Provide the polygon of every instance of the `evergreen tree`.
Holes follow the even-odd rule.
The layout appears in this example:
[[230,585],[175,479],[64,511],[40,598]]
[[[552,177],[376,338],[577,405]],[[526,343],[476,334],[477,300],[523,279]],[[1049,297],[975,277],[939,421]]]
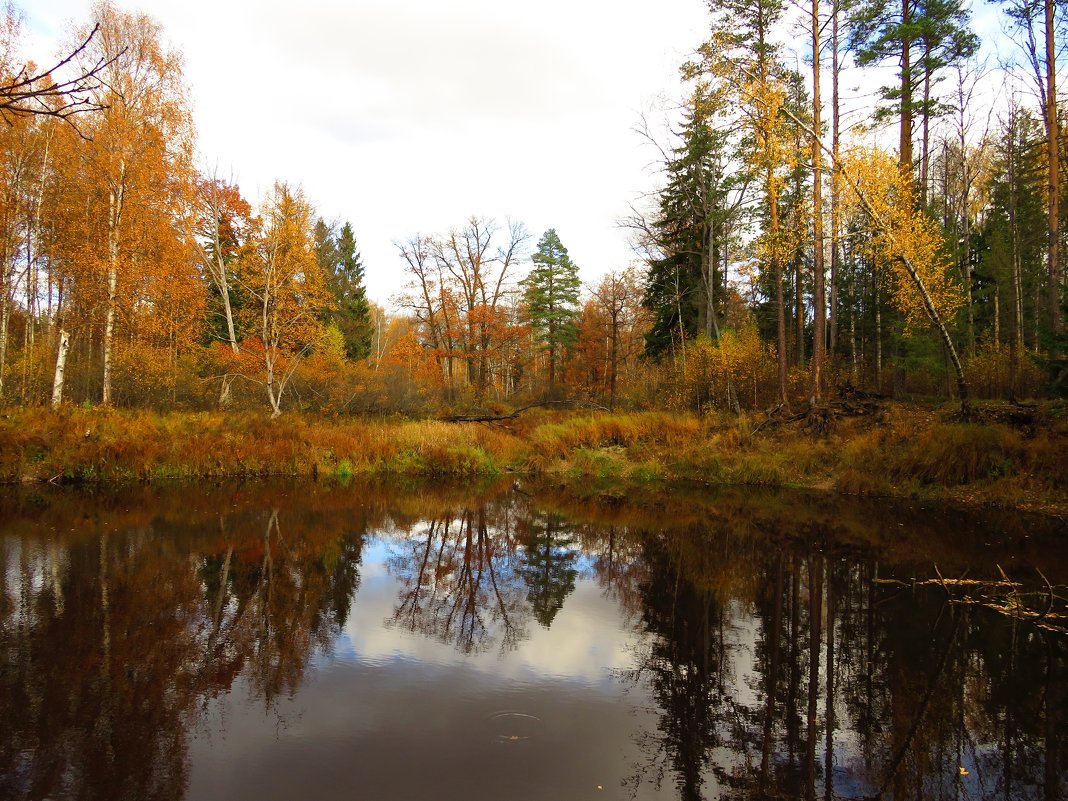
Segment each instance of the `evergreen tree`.
[[329,225],[321,219],[316,223],[315,234],[317,259],[326,274],[328,287],[336,301],[335,309],[328,314],[328,321],[337,326],[343,336],[346,356],[352,360],[364,359],[370,354],[373,329],[369,304],[363,284],[364,270],[351,225],[347,221],[338,232],[335,226]]
[[542,520],[534,521],[526,549],[526,560],[521,572],[528,589],[528,599],[535,617],[542,626],[549,628],[558,611],[562,608],[564,601],[574,590],[578,572],[576,566],[577,554],[573,535],[558,517],[550,514]]
[[656,358],[669,351],[675,338],[691,339],[701,334],[718,339],[726,294],[724,260],[733,241],[741,208],[741,192],[751,177],[741,165],[731,164],[729,154],[733,144],[728,126],[716,125],[715,115],[719,110],[711,98],[699,90],[693,94],[680,131],[680,143],[671,151],[665,168],[668,179],[660,194],[656,216],[650,225],[656,256],[650,259],[643,303],[654,315],[653,324],[646,337],[646,352]]
[[979,330],[999,332],[992,341],[1009,344],[1009,396],[1015,398],[1017,373],[1029,350],[1034,355],[1041,351],[1042,292],[1046,278],[1047,237],[1046,176],[1044,130],[1039,118],[1013,101],[997,137],[990,188],[990,202],[977,226],[974,275],[983,300],[992,290],[999,293],[996,308],[990,308],[989,302],[975,311]]
[[902,169],[911,170],[913,165],[913,122],[918,117],[923,117],[925,137],[930,117],[938,116],[941,107],[932,96],[931,90],[940,69],[972,56],[978,48],[979,40],[968,28],[971,14],[959,0],[861,0],[849,13],[849,45],[860,67],[876,65],[891,59],[898,62],[897,85],[881,88],[881,95],[891,105],[878,111],[876,116],[888,116],[896,112],[899,123],[899,159]]
[[787,371],[786,356],[786,327],[783,285],[784,262],[783,231],[780,216],[780,198],[784,181],[783,171],[789,160],[789,138],[784,128],[785,117],[783,109],[787,94],[778,46],[772,32],[782,18],[783,0],[716,0],[709,5],[713,15],[713,37],[700,48],[708,73],[714,77],[726,70],[731,76],[726,82],[729,101],[737,110],[747,152],[742,158],[760,178],[767,217],[767,224],[755,243],[755,251],[763,272],[772,276],[776,315],[778,376],[780,401],[786,402]]
[[524,295],[532,328],[548,355],[548,388],[550,396],[555,393],[558,361],[562,350],[573,344],[577,336],[578,298],[581,284],[578,275],[578,268],[572,261],[554,229],[549,229],[542,237],[532,258],[533,268],[523,283]]

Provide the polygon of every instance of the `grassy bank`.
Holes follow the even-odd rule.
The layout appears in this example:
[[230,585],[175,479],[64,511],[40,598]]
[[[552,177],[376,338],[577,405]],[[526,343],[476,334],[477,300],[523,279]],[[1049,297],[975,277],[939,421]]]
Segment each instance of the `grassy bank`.
[[39,409],[11,411],[0,417],[0,479],[6,482],[140,480],[284,474],[328,476],[488,476],[510,472],[537,475],[609,495],[631,485],[683,480],[728,484],[809,487],[855,494],[942,498],[1064,513],[1068,508],[1068,410],[1055,404],[1041,409],[1034,429],[1024,432],[999,423],[956,423],[949,409],[888,403],[877,417],[841,418],[817,437],[801,422],[767,427],[759,417],[697,417],[656,412],[618,414],[534,411],[497,424],[426,421],[336,419],[290,415],[272,422],[261,415],[190,413],[159,414],[96,408],[70,408],[56,413]]

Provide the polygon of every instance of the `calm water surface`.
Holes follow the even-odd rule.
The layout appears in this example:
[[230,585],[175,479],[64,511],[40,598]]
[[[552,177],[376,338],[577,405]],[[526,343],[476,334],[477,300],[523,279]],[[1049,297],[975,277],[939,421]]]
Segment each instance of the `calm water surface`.
[[[1060,799],[1068,797],[1068,645],[1055,620],[1068,579],[1063,523],[1012,515],[975,515],[801,495],[734,492],[578,500],[547,489],[329,486],[308,483],[84,491],[9,490],[0,500],[0,799],[742,799],[757,798]],[[1016,604],[1045,617],[1023,621],[988,607]]]

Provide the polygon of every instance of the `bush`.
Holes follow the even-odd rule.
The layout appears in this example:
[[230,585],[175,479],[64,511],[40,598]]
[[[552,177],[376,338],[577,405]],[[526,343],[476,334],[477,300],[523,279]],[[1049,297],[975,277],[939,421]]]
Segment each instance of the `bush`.
[[728,330],[723,332],[717,345],[704,336],[688,344],[685,357],[677,362],[668,386],[669,402],[672,408],[702,413],[711,410],[755,409],[770,404],[777,395],[776,359],[774,347],[762,343],[755,325],[746,325],[740,331]]

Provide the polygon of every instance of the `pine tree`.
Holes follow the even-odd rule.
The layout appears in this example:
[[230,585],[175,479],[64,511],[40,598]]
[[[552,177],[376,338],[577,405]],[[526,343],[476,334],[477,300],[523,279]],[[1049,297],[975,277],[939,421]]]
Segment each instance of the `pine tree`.
[[574,343],[577,334],[578,298],[581,285],[577,267],[572,261],[554,229],[549,229],[542,237],[532,258],[533,268],[523,283],[525,299],[532,328],[548,355],[548,390],[550,397],[555,394],[558,362],[563,349]]
[[[931,91],[939,70],[969,57],[978,49],[979,40],[968,28],[970,13],[959,0],[861,0],[849,13],[849,45],[855,54],[858,66],[865,67],[892,60],[898,62],[897,85],[880,89],[882,96],[893,107],[880,109],[877,117],[897,113],[899,125],[899,162],[902,169],[911,172],[913,165],[913,123],[916,117],[922,117],[925,138],[929,119],[937,115],[940,107],[932,98]],[[926,165],[922,165],[924,174],[926,178]]]

